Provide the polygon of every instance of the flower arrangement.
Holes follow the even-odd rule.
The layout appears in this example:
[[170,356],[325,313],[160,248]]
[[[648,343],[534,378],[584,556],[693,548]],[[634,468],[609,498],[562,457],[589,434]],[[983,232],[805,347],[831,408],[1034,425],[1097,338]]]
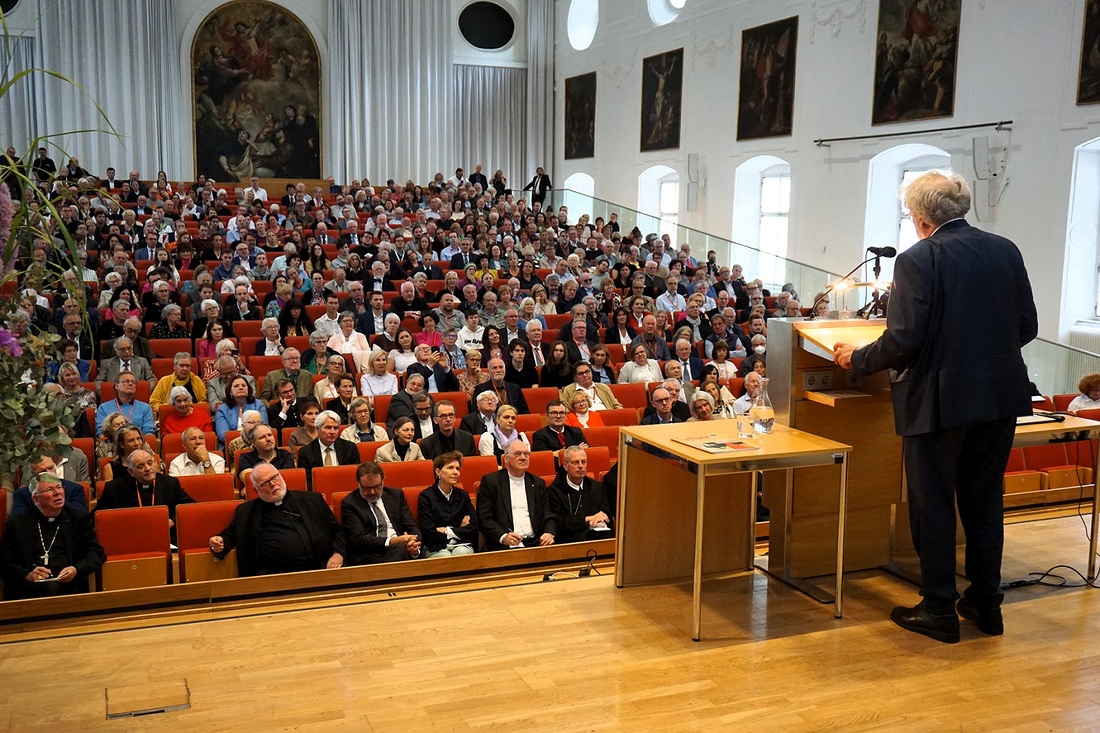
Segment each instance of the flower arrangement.
[[[0,489],[13,489],[24,468],[58,445],[66,445],[77,417],[61,397],[43,389],[46,381],[46,363],[59,336],[45,331],[34,333],[30,328],[32,317],[19,297],[0,297]],[[0,154],[0,290],[8,294],[27,286],[59,296],[83,296],[82,283],[67,281],[62,270],[29,262],[24,254],[36,240],[43,240],[55,244],[63,258],[74,264],[78,262],[77,249],[67,229],[57,224],[62,220],[58,208],[71,193],[39,188],[39,181],[30,175],[22,157]],[[0,79],[0,98],[21,80],[31,84],[31,76],[52,77],[83,90],[80,85],[57,72],[41,68],[30,68]],[[30,142],[27,159],[39,145],[51,144],[55,134],[45,134]],[[117,135],[99,104],[90,99],[107,127],[104,134]],[[28,193],[20,201],[13,200],[9,186]],[[9,32],[4,15],[0,10],[0,34],[7,37]],[[86,319],[85,328],[90,333],[90,326]]]

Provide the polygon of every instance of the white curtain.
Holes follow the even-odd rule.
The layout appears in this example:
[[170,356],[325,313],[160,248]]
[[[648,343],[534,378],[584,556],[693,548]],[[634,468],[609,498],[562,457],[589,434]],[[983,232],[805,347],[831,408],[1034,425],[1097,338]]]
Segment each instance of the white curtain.
[[449,177],[455,167],[463,166],[468,176],[479,162],[484,166],[484,174],[490,178],[498,168],[504,171],[505,176],[513,185],[525,176],[525,144],[527,128],[527,107],[526,103],[527,69],[468,65],[454,65],[455,128],[455,164],[443,172]]
[[527,0],[527,85],[526,104],[527,109],[526,146],[526,165],[523,171],[514,171],[509,180],[514,184],[526,175],[524,184],[533,176],[536,167],[541,166],[550,174],[551,180],[557,181],[552,169],[553,156],[555,148],[554,107],[555,59],[555,17],[553,0]]
[[402,182],[410,178],[419,182],[429,181],[435,172],[454,168],[454,121],[451,81],[452,50],[450,4],[444,0],[329,0],[329,56],[325,69],[327,136],[325,169],[340,181],[367,178],[374,184],[390,178]]
[[[136,168],[144,179],[155,178],[157,171],[164,168],[171,178],[187,178],[192,170],[192,161],[182,161],[181,146],[190,133],[190,104],[180,98],[179,34],[170,4],[161,0],[68,0],[61,2],[42,0],[35,28],[39,41],[38,65],[64,74],[79,86],[41,75],[37,76],[38,134],[68,133],[50,140],[72,155],[77,155],[84,168],[100,176],[111,165],[121,174]],[[109,127],[95,106],[98,101],[110,123]],[[54,156],[59,166],[64,165],[64,155]],[[117,136],[102,133],[112,126]]]
[[[37,135],[35,117],[35,90],[34,75],[30,74],[15,82],[0,99],[0,129],[5,131],[0,144],[4,150],[11,144],[22,155],[28,151]],[[34,67],[34,38],[29,36],[14,36],[0,36],[0,52],[4,65],[0,75],[0,85],[6,85],[20,73]]]

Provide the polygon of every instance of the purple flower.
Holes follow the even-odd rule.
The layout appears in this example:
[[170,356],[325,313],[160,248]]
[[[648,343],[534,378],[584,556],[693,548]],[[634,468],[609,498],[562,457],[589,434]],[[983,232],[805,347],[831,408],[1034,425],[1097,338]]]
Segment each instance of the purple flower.
[[[22,355],[22,347],[18,339],[12,333],[5,329],[0,328],[0,351],[5,352],[14,357],[18,357]],[[0,185],[0,188],[7,188]]]
[[14,208],[9,189],[6,185],[0,185],[0,259],[5,255],[10,235],[14,212]]

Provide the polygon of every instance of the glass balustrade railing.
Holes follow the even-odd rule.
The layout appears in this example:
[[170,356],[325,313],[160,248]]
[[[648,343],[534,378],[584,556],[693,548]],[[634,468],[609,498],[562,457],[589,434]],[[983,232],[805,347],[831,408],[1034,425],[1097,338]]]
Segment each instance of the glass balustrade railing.
[[[758,277],[763,280],[767,289],[774,293],[779,291],[785,283],[793,283],[804,305],[808,307],[816,294],[824,290],[829,283],[838,279],[838,275],[720,237],[665,220],[655,216],[574,191],[551,190],[547,203],[556,210],[563,205],[567,207],[570,221],[576,221],[581,214],[588,213],[591,220],[601,216],[605,222],[612,213],[616,214],[621,232],[628,233],[636,226],[643,234],[653,233],[668,234],[676,245],[690,244],[693,257],[703,261],[708,251],[714,250],[720,264],[740,264],[747,279]],[[856,302],[858,296],[852,296],[847,307],[857,309],[863,302]],[[833,307],[844,307],[834,299]],[[864,301],[870,296],[863,293]]]
[[[814,296],[839,279],[839,275],[761,251],[755,248],[678,224],[624,206],[571,190],[554,189],[545,203],[556,211],[562,204],[568,208],[570,222],[587,213],[591,220],[601,216],[605,222],[612,213],[616,214],[621,232],[629,232],[636,226],[643,233],[668,233],[676,245],[688,243],[695,258],[704,259],[708,251],[715,250],[719,264],[742,264],[746,279],[760,277],[771,292],[778,292],[784,283],[792,283],[807,307],[813,302]],[[1100,371],[1100,355],[1044,339],[1036,339],[1023,350],[1031,379],[1044,395],[1076,393],[1081,375]],[[831,307],[843,311],[856,311],[870,300],[870,291],[863,288],[836,290],[830,296]]]

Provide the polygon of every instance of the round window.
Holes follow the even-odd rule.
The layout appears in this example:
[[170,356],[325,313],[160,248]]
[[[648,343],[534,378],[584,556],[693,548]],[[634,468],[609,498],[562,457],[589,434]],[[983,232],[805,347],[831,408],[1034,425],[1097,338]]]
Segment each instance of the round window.
[[599,17],[599,0],[572,0],[569,9],[567,19],[567,33],[570,44],[574,50],[583,50],[588,48],[594,39]]
[[476,48],[487,50],[499,50],[511,43],[515,33],[515,22],[508,10],[495,2],[479,1],[466,6],[459,15],[459,30],[464,39]]

